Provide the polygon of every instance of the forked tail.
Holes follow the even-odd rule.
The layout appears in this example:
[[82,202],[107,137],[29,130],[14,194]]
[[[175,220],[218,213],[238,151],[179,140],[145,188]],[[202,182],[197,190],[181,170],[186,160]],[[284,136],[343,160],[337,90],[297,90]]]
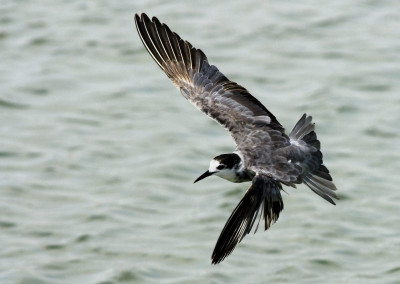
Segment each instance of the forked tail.
[[265,231],[278,219],[280,213],[284,207],[280,191],[282,188],[281,184],[273,179],[263,175],[256,175],[254,178],[251,186],[232,213],[224,227],[218,239],[212,254],[212,264],[217,264],[226,258],[234,249],[239,242],[243,239],[245,235],[249,234],[257,218],[259,212],[261,207],[261,214],[255,231],[256,233],[262,214],[265,221]]
[[312,117],[304,114],[294,127],[289,136],[292,143],[298,147],[305,147],[305,151],[311,155],[303,155],[305,159],[298,161],[303,170],[302,177],[302,181],[314,192],[329,202],[335,205],[335,204],[332,198],[339,199],[335,192],[337,189],[333,182],[328,169],[323,164],[323,156],[320,150],[320,143],[314,130],[315,125],[312,121]]

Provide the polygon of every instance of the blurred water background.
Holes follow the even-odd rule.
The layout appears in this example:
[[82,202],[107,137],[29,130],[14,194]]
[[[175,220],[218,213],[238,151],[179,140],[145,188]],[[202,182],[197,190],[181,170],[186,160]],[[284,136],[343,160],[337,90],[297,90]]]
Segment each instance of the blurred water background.
[[[0,283],[356,283],[400,283],[400,192],[399,185],[400,155],[400,2],[395,0],[315,1],[161,1],[0,1]],[[221,127],[191,106],[172,85],[144,49],[134,27],[133,16],[135,12],[145,12],[159,19],[208,55],[209,60],[231,79],[243,85],[270,109],[289,132],[304,112],[313,115],[324,154],[324,159],[334,178],[341,199],[334,207],[302,185],[283,195],[285,208],[276,224],[268,231],[249,235],[224,262],[217,266],[210,265],[210,256],[218,236],[229,215],[247,189],[248,184],[233,184],[215,177],[193,185],[193,180],[206,170],[211,157],[233,150],[232,139]]]

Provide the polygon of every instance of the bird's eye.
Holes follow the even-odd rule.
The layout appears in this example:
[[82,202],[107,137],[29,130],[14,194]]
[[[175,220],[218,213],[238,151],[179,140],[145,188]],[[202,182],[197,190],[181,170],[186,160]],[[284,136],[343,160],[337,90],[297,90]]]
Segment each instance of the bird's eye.
[[216,167],[218,168],[216,169],[221,170],[225,168],[225,165],[222,164]]

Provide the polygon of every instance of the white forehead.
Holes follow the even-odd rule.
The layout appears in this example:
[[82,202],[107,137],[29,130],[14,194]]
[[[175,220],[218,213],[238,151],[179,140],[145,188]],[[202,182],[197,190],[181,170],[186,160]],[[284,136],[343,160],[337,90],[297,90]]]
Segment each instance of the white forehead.
[[220,164],[220,162],[214,159],[212,161],[211,159],[209,170],[209,172],[213,172],[217,171],[217,168]]

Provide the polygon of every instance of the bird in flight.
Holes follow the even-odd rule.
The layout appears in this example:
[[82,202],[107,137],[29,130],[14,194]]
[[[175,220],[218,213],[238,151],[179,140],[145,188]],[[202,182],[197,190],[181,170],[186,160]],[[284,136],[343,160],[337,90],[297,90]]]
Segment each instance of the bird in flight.
[[136,28],[145,47],[155,61],[185,98],[201,111],[222,125],[231,135],[236,145],[234,152],[219,155],[212,159],[208,170],[195,180],[195,183],[209,176],[214,175],[235,183],[251,181],[252,183],[228,219],[216,243],[211,259],[213,264],[217,264],[226,258],[250,231],[258,219],[255,231],[263,217],[265,231],[276,221],[284,207],[281,195],[282,184],[296,188],[296,184],[304,183],[314,192],[329,202],[335,205],[333,198],[337,199],[336,189],[328,170],[323,164],[319,141],[314,130],[315,126],[311,116],[303,115],[288,136],[276,118],[265,106],[248,92],[245,88],[230,80],[215,66],[210,64],[205,54],[183,39],[155,17],[151,19],[144,13],[140,15],[135,14]]

